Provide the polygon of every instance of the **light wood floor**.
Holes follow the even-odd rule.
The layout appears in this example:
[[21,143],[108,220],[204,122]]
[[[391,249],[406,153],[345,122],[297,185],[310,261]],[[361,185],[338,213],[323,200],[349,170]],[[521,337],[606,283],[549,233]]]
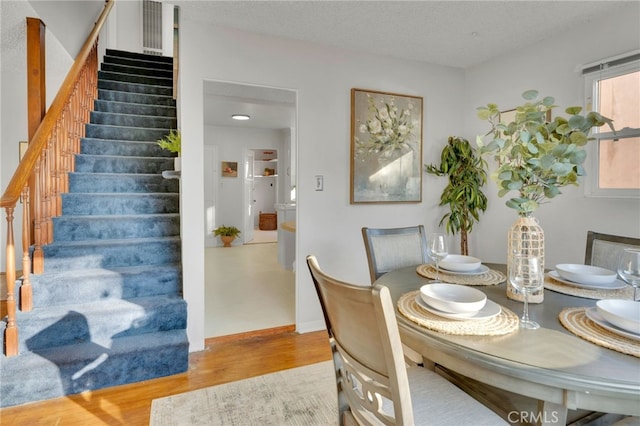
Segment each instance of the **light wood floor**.
[[148,425],[151,405],[153,399],[265,374],[332,359],[326,331],[301,334],[286,331],[278,334],[249,333],[245,336],[235,336],[231,338],[207,339],[204,351],[191,354],[188,372],[178,375],[84,393],[42,402],[7,408],[0,410],[0,422],[1,426],[34,425],[76,425],[80,426],[97,425]]

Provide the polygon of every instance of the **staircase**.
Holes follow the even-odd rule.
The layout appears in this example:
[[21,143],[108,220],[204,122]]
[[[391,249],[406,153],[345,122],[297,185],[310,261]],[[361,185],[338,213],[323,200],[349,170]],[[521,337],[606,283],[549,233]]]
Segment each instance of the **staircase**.
[[[172,98],[172,58],[108,50],[97,79],[99,93],[75,163],[75,172],[69,174],[69,193],[62,196],[62,215],[54,219],[54,242],[44,247],[45,273],[31,276],[33,288],[33,311],[17,313],[19,329],[19,355],[11,358],[0,355],[0,408],[184,372],[188,366],[188,343],[186,334],[187,308],[182,296],[179,200],[179,180],[163,178],[162,171],[173,170],[173,154],[159,148],[155,141],[177,127],[175,102]],[[0,343],[4,344],[2,332],[6,324],[3,320],[0,324]]]

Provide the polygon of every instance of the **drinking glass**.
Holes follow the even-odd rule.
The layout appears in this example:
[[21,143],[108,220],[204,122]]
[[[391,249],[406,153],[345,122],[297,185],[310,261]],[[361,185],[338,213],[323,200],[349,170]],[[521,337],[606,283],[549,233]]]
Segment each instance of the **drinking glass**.
[[428,247],[430,255],[435,261],[436,265],[436,275],[435,280],[438,281],[439,279],[439,262],[443,259],[448,255],[448,249],[445,234],[441,233],[434,233],[429,235],[428,240]]
[[638,288],[640,285],[640,249],[627,248],[621,253],[618,264],[617,272],[621,279],[629,285],[633,287],[633,300],[638,301]]
[[540,327],[538,323],[529,319],[528,306],[528,299],[531,292],[542,289],[544,281],[544,272],[541,267],[541,261],[539,257],[531,257],[527,255],[517,254],[513,254],[513,264],[509,272],[509,278],[510,282],[514,288],[523,293],[524,297],[524,311],[520,321],[520,328],[529,329],[537,329]]

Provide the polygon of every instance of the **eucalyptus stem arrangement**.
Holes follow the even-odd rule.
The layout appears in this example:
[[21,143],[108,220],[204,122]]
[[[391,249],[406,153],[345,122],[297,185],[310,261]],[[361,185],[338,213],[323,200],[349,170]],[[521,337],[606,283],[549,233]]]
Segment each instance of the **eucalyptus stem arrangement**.
[[582,166],[587,154],[584,147],[588,142],[590,129],[607,124],[614,131],[612,120],[596,112],[592,112],[582,115],[582,108],[577,106],[566,108],[568,118],[557,116],[551,119],[551,110],[556,107],[554,98],[549,96],[539,99],[537,90],[528,90],[521,95],[527,102],[517,107],[513,121],[503,123],[498,105],[491,103],[477,109],[479,118],[488,121],[491,127],[488,133],[477,138],[477,144],[481,155],[492,154],[498,165],[498,169],[490,176],[497,182],[499,189],[498,195],[502,197],[512,191],[517,191],[519,196],[511,198],[506,202],[507,206],[516,210],[522,215],[531,214],[543,203],[561,194],[560,188],[569,185],[579,185],[578,178],[587,174]]

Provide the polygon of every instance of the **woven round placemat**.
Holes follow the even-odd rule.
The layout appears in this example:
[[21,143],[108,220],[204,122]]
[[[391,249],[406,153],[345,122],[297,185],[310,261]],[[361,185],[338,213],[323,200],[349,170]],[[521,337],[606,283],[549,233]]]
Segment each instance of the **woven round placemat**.
[[402,295],[398,301],[397,305],[401,314],[410,320],[424,327],[447,334],[458,335],[477,335],[481,336],[496,335],[502,335],[510,333],[516,330],[519,325],[519,320],[517,315],[505,307],[501,306],[501,313],[494,317],[483,320],[473,320],[469,321],[446,319],[448,318],[441,317],[426,310],[417,303],[416,299],[419,295],[419,289]]
[[602,299],[633,299],[633,288],[629,287],[618,289],[592,289],[574,286],[563,283],[546,274],[544,284],[545,289],[548,289],[556,292],[578,297],[601,300]]
[[597,345],[636,357],[640,357],[640,342],[638,342],[612,332],[600,326],[588,318],[585,312],[585,308],[565,308],[560,312],[559,317],[560,322],[567,330],[584,339]]
[[[441,282],[469,285],[496,285],[506,281],[506,276],[501,272],[490,269],[486,273],[475,275],[466,275],[443,272],[441,269],[438,277]],[[426,278],[435,279],[436,275],[436,271],[435,267],[429,264],[424,264],[417,267],[417,273]]]

